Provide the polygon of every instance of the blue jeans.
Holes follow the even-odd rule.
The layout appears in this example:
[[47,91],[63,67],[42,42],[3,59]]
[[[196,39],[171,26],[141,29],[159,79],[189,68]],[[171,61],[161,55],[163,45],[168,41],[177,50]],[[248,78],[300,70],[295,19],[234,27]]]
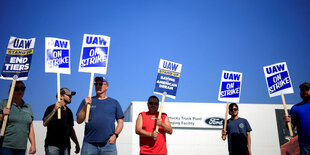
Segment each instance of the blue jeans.
[[107,144],[93,143],[89,143],[84,141],[83,144],[81,152],[81,155],[117,155],[117,153],[116,144],[106,143]]
[[306,146],[300,146],[300,155],[310,155],[310,145]]
[[45,151],[46,155],[70,155],[70,149],[67,147],[63,149],[58,148],[60,147],[52,146],[47,146],[46,148],[45,146]]
[[14,149],[2,147],[0,147],[0,155],[25,155],[26,151],[27,150],[21,149]]

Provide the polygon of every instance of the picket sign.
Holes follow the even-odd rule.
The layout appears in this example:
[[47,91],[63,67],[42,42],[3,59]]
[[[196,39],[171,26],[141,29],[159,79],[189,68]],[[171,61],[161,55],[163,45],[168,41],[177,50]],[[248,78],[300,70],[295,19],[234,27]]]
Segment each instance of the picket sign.
[[[33,52],[34,47],[35,43],[35,38],[27,39],[19,38],[11,36],[9,42],[6,53],[5,57],[4,66],[0,76],[1,79],[8,80],[12,80],[7,106],[6,107],[10,109],[11,107],[16,81],[25,80],[29,79],[28,78],[28,74],[30,69]],[[4,136],[8,118],[8,115],[4,115],[4,117],[0,134],[0,136]]]
[[[165,99],[166,96],[170,98],[175,99],[179,80],[182,67],[182,64],[162,59],[160,59],[158,70],[157,79],[156,78],[154,93],[162,96],[162,97],[158,119],[160,119],[161,118],[163,106]],[[156,123],[156,126],[155,131],[158,132],[159,127]],[[153,139],[156,140],[156,138]]]
[[[242,73],[238,72],[234,72],[228,71],[223,70],[222,73],[220,87],[218,96],[218,100],[221,101],[227,102],[226,107],[225,118],[224,122],[224,126],[223,130],[226,131],[227,127],[227,120],[229,109],[229,103],[232,102],[236,102],[238,103],[240,101],[242,80]],[[222,135],[222,139],[225,140],[226,140],[226,135]]]
[[154,93],[159,95],[163,95],[164,92],[166,92],[166,95],[165,96],[170,98],[175,99],[176,97],[177,90],[181,72],[182,66],[182,64],[162,59],[160,59],[158,70],[157,78],[155,84]]
[[[289,116],[288,111],[286,105],[286,100],[285,102],[284,94],[287,94],[294,93],[290,76],[289,77],[289,73],[286,62],[280,62],[282,63],[278,63],[263,67],[266,81],[268,92],[270,97],[281,96],[285,114],[285,116]],[[287,123],[289,131],[291,137],[293,137],[293,134],[291,124],[290,122]]]
[[[89,92],[88,97],[91,97],[92,93],[93,84],[94,76],[95,73],[100,74],[104,74],[104,76],[107,72],[107,69],[109,52],[110,42],[110,38],[109,36],[90,34],[84,34],[81,52],[79,68],[79,72],[84,72],[91,73],[90,83],[89,86]],[[90,104],[87,104],[86,114],[85,119],[85,123],[88,123],[90,110]]]
[[[11,108],[11,104],[12,100],[15,87],[16,83],[16,80],[13,80],[12,83],[10,90],[9,97],[8,99],[7,108],[11,109],[9,108]],[[1,130],[0,136],[4,136],[6,125],[7,125],[8,115],[4,115],[4,117]]]
[[[56,73],[57,75],[57,101],[60,102],[60,88],[61,90],[60,83],[60,74],[70,74],[70,42],[69,40],[51,37],[45,37],[45,72],[50,73]],[[57,108],[57,118],[61,120],[61,108]]]

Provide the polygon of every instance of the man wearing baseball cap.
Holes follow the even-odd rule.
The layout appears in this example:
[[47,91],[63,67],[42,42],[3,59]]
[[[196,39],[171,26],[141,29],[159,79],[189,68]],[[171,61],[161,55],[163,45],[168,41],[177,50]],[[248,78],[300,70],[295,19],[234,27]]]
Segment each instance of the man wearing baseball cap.
[[293,130],[296,126],[297,128],[298,139],[300,150],[300,155],[310,155],[310,105],[310,83],[306,82],[304,82],[299,86],[300,90],[300,96],[302,99],[301,103],[296,104],[291,108],[289,116],[284,117],[284,120],[286,123],[291,122],[291,123]]
[[[74,121],[72,111],[66,105],[71,103],[71,98],[77,93],[74,91],[72,91],[67,88],[61,88],[60,93],[60,101],[47,107],[43,119],[43,124],[46,128],[47,125],[47,132],[45,142],[45,149],[46,155],[65,154],[69,155],[71,146],[70,145],[70,137],[76,145],[75,148],[75,153],[79,153],[80,149],[80,147],[73,127],[74,125]],[[57,119],[57,111],[60,107],[61,109],[61,119]],[[57,95],[56,93],[56,97],[57,99]]]
[[[79,107],[77,111],[77,123],[81,124],[84,120],[86,115],[87,104],[90,104],[90,110],[89,119],[85,126],[84,137],[81,154],[106,155],[104,154],[113,155],[117,154],[116,144],[116,140],[123,128],[123,119],[124,115],[120,105],[117,100],[107,96],[106,92],[109,86],[108,81],[103,77],[99,77],[97,76],[94,83],[96,92],[96,96],[90,97],[86,97],[82,102]],[[117,126],[115,128],[115,121],[117,122]]]

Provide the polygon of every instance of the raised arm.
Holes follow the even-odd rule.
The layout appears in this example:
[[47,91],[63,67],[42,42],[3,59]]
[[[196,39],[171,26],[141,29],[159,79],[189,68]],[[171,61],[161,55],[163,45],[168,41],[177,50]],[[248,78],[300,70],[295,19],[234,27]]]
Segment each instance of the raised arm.
[[86,97],[84,101],[85,101],[85,103],[81,110],[77,113],[77,123],[80,124],[85,120],[86,112],[87,104],[91,104],[91,97]]
[[143,118],[141,114],[140,113],[136,121],[136,134],[140,135],[141,136],[148,137],[157,138],[158,134],[159,133],[155,131],[153,132],[149,132],[142,129],[143,122]]
[[157,120],[157,124],[160,126],[162,126],[162,128],[167,132],[165,133],[172,134],[173,130],[172,132],[172,128],[168,117],[165,118],[165,123],[162,123],[162,120],[160,119]]

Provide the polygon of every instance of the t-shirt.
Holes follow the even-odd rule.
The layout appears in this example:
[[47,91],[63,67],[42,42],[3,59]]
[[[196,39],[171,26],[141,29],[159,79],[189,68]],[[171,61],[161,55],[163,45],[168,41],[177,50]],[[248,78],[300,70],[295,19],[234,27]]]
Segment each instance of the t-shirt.
[[[160,126],[159,127],[159,133],[157,138],[156,141],[151,137],[148,137],[140,136],[140,154],[159,154],[163,155],[167,154],[166,139],[166,133],[164,129]],[[155,130],[156,126],[156,122],[159,113],[155,114],[151,114],[146,112],[143,112],[139,114],[141,114],[143,120],[142,129],[149,132],[153,132]],[[165,118],[168,116],[164,113],[163,112],[161,118],[163,122],[164,124],[165,122]]]
[[[20,107],[19,107],[12,103],[11,106],[10,113],[8,117],[8,120],[5,131],[3,139],[2,147],[10,148],[15,149],[26,149],[27,147],[27,141],[29,136],[30,126],[33,120],[33,115],[32,110],[30,105],[24,102],[22,106]],[[3,100],[1,101],[0,102],[0,110],[1,108],[0,114],[3,114],[3,110],[7,105],[8,100]],[[2,129],[2,122],[1,124],[0,123]]]
[[[106,143],[113,134],[115,130],[115,121],[119,119],[124,117],[124,115],[120,105],[118,101],[114,99],[109,97],[105,99],[101,100],[98,99],[94,97],[92,97],[92,102],[91,104],[89,118],[88,123],[86,123],[85,128],[84,135],[85,133],[84,140],[85,142],[94,143]],[[79,107],[77,111],[77,113],[82,109],[85,104],[85,100],[83,100]]]
[[305,146],[310,145],[310,102],[306,102],[308,103],[299,103],[293,106],[290,111],[291,118],[292,124],[297,126],[298,140],[300,146]]
[[[72,111],[71,111],[67,106],[65,111],[63,106],[61,109],[61,119],[58,119],[57,116],[57,111],[54,115],[50,121],[47,125],[47,132],[45,142],[45,147],[50,146],[56,146],[62,149],[64,149],[66,147],[70,148],[70,138],[72,126],[74,126],[73,117]],[[50,105],[46,110],[43,119],[47,116],[53,111],[55,104],[52,104],[54,105]]]
[[247,134],[245,133],[252,131],[252,130],[247,120],[239,117],[238,119],[234,120],[229,119],[227,122],[228,143],[230,155],[231,154],[235,154],[238,155],[246,153],[248,149],[247,144]]

